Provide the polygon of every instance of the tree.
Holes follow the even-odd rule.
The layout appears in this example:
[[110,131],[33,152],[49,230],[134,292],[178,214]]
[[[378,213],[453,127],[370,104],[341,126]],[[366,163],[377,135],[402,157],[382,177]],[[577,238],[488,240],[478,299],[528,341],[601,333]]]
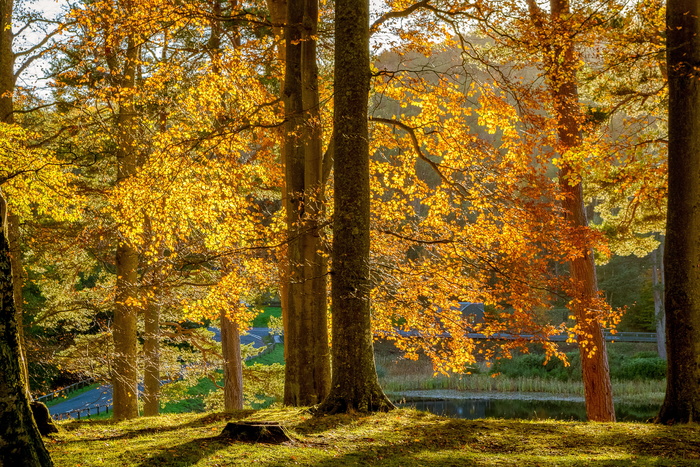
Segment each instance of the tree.
[[[13,285],[9,243],[7,236],[7,204],[4,197],[0,194],[0,216],[2,216],[2,232],[0,232],[0,352],[0,372],[3,376],[0,386],[0,404],[2,408],[0,416],[0,465],[16,465],[19,459],[25,466],[49,466],[53,464],[36,425],[29,405],[30,397],[22,376],[21,355],[17,317],[14,306]],[[3,33],[10,28],[3,28]]]
[[[137,324],[137,308],[134,303],[138,278],[139,255],[134,245],[122,238],[118,242],[115,259],[117,274],[114,307],[114,323],[113,334],[115,355],[112,372],[113,400],[114,405],[113,418],[117,421],[138,417]],[[120,94],[117,98],[118,108],[115,121],[117,173],[117,184],[123,183],[135,174],[139,165],[135,133],[137,125],[137,116],[133,96],[136,79],[137,63],[139,59],[139,46],[135,31],[105,30],[106,59],[110,73],[114,76]],[[133,13],[132,3],[128,0],[122,3],[118,2],[111,13],[129,15]],[[120,57],[123,48],[124,56]]]
[[315,405],[322,401],[328,393],[330,382],[330,358],[328,342],[326,277],[327,269],[320,223],[325,209],[325,184],[322,149],[323,137],[321,122],[316,44],[318,40],[318,2],[314,0],[288,0],[284,50],[286,55],[284,80],[285,128],[283,153],[285,161],[285,206],[288,228],[286,285],[281,289],[285,295],[284,306],[285,320],[285,404],[299,406]]
[[685,423],[700,420],[700,352],[697,347],[700,340],[700,270],[697,263],[700,256],[700,245],[697,240],[700,230],[700,214],[696,206],[700,198],[700,83],[697,65],[700,61],[700,3],[690,0],[668,0],[667,5],[667,62],[669,89],[669,120],[668,197],[665,252],[664,257],[665,283],[665,302],[668,362],[666,395],[656,421],[663,423]]
[[334,171],[334,207],[331,285],[332,311],[332,377],[330,393],[318,408],[319,415],[351,411],[370,412],[390,410],[393,406],[384,394],[378,382],[374,360],[372,328],[370,318],[370,214],[368,97],[370,77],[369,56],[369,0],[338,0],[335,7],[334,138],[335,144]]
[[[615,421],[615,416],[612,395],[612,388],[602,327],[596,315],[597,303],[600,299],[598,290],[592,249],[583,247],[569,263],[574,292],[570,306],[576,319],[577,337],[580,348],[587,416],[590,421]],[[574,150],[581,144],[581,120],[577,83],[575,74],[577,69],[573,40],[575,32],[571,30],[570,22],[566,20],[571,14],[568,0],[550,0],[550,31],[546,30],[543,21],[544,12],[537,6],[534,0],[528,0],[531,17],[545,46],[546,76],[556,118],[561,154]],[[559,174],[566,222],[575,228],[586,229],[588,225],[580,176],[565,160],[560,166]],[[555,38],[551,44],[546,42],[549,38]]]

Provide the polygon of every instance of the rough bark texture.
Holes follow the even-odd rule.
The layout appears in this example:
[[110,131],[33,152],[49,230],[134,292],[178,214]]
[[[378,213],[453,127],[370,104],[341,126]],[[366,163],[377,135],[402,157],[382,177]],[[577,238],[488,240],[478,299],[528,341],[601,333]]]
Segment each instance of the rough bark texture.
[[318,9],[316,0],[287,0],[287,27],[285,31],[285,77],[284,81],[285,125],[285,192],[288,234],[287,255],[288,281],[283,291],[286,295],[283,302],[285,318],[285,404],[297,406],[316,405],[327,395],[330,383],[330,367],[327,324],[326,263],[321,254],[322,245],[319,230],[319,218],[323,211],[322,152],[318,89],[317,85],[316,42]]
[[[12,48],[13,34],[10,26],[13,8],[13,0],[0,0],[0,121],[10,124],[14,123],[14,101],[13,97],[16,80],[14,72],[15,56]],[[23,282],[22,277],[21,254],[19,238],[19,217],[8,213],[8,237],[13,271],[15,271],[13,278],[14,299],[17,316],[23,377],[25,384],[29,385],[27,365],[24,348],[23,321],[23,303],[22,290]]]
[[0,438],[0,465],[8,466],[19,465],[27,467],[53,465],[34,420],[30,407],[30,398],[22,378],[20,358],[20,345],[18,337],[18,326],[14,304],[12,273],[7,232],[6,203],[0,194],[0,214],[2,221],[2,230],[0,234],[0,376]]
[[[572,297],[571,310],[578,326],[577,339],[581,355],[582,375],[587,416],[589,421],[615,421],[615,416],[607,353],[602,328],[595,312],[593,305],[598,297],[597,281],[593,253],[590,249],[582,247],[580,255],[570,262],[570,273],[575,289]],[[553,42],[542,27],[546,13],[539,8],[534,0],[528,0],[531,15],[546,48],[546,76],[557,120],[558,137],[561,153],[581,143],[580,107],[576,77],[577,62],[573,47],[574,34],[566,20],[570,15],[569,0],[550,0],[549,20],[557,35]],[[565,199],[562,203],[567,223],[575,229],[587,228],[588,223],[586,216],[582,185],[571,181],[577,177],[567,165],[560,168],[560,187]]]
[[667,359],[666,340],[666,321],[664,307],[664,273],[663,262],[664,246],[663,241],[658,249],[651,253],[652,263],[652,278],[654,305],[656,328],[657,352],[660,358]]
[[160,394],[160,312],[159,305],[155,303],[149,303],[146,308],[144,316],[144,361],[144,405],[143,410],[145,416],[155,416],[159,414],[160,404],[159,398]]
[[667,55],[669,80],[669,145],[668,206],[665,253],[665,302],[667,333],[667,386],[665,399],[657,419],[661,423],[697,422],[700,418],[700,267],[700,157],[700,46],[700,3],[694,0],[668,0],[667,5]]
[[[112,373],[114,420],[122,420],[138,417],[137,358],[137,310],[134,303],[137,297],[136,288],[138,280],[138,271],[139,259],[137,250],[129,243],[120,239],[117,248],[115,261],[117,274],[113,326],[114,355]],[[126,39],[126,55],[121,68],[115,56],[108,56],[107,61],[113,74],[121,76],[121,88],[125,90],[124,96],[120,102],[115,124],[116,137],[117,183],[124,181],[136,173],[137,167],[137,155],[134,135],[137,125],[135,108],[129,89],[135,87],[135,76],[138,51],[134,38],[131,36]]]
[[0,121],[7,123],[13,123],[13,97],[15,86],[14,66],[15,60],[15,56],[12,48],[13,36],[11,25],[12,23],[13,0],[0,0],[0,42]]
[[243,409],[243,386],[242,365],[240,335],[239,329],[237,323],[226,315],[226,313],[222,313],[220,319],[221,341],[222,347],[224,382],[224,408],[225,412],[230,412]]
[[337,0],[335,6],[335,27],[334,128],[335,156],[334,163],[335,187],[332,259],[332,381],[330,393],[317,410],[319,414],[355,411],[363,412],[384,411],[394,408],[378,384],[374,358],[370,314],[370,274],[369,259],[370,239],[369,152],[367,112],[370,73],[369,60],[369,0]]

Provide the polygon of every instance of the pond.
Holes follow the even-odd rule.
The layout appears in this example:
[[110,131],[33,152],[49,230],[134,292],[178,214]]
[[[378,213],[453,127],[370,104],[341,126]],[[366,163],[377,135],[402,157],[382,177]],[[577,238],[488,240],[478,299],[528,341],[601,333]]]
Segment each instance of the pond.
[[[413,407],[420,410],[455,418],[471,419],[488,418],[517,419],[546,419],[569,420],[586,420],[584,402],[578,398],[556,398],[556,396],[534,395],[514,393],[505,394],[497,393],[475,394],[473,393],[461,398],[447,398],[435,399],[424,396],[414,397],[407,396],[395,403],[401,407]],[[615,403],[617,421],[643,422],[651,420],[659,411],[659,405],[631,405]]]

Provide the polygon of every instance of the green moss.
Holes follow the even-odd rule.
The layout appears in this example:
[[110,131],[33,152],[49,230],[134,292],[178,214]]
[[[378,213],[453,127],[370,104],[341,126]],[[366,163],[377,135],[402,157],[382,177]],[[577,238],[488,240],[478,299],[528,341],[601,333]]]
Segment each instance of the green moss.
[[[465,465],[488,466],[612,466],[625,465],[648,466],[691,466],[700,463],[700,425],[672,426],[623,423],[612,424],[544,421],[494,420],[454,420],[406,409],[375,415],[340,415],[313,419],[303,408],[257,411],[242,411],[231,417],[220,414],[185,414],[143,418],[115,424],[103,421],[60,422],[63,429],[48,445],[56,465],[185,466],[245,465],[254,463],[268,466],[289,465],[351,466],[356,465],[409,466],[436,466]],[[237,419],[279,421],[286,424],[295,441],[290,444],[276,445],[235,442],[218,436],[229,418]]]

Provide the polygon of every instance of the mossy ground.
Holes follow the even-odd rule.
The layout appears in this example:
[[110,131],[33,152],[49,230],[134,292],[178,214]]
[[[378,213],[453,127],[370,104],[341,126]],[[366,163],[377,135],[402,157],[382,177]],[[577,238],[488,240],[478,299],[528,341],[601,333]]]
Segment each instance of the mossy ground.
[[[220,414],[182,414],[138,419],[115,424],[108,421],[61,422],[61,432],[46,441],[57,466],[218,466],[251,464],[269,466],[305,465],[324,466],[384,465],[389,466],[622,466],[683,466],[700,465],[700,425],[672,426],[621,423],[613,424],[543,421],[497,420],[456,420],[405,409],[374,415],[343,415],[313,418],[306,411],[296,409],[243,411],[231,416]],[[218,436],[228,420],[235,419],[279,421],[286,424],[295,442],[279,445],[241,443]]]

